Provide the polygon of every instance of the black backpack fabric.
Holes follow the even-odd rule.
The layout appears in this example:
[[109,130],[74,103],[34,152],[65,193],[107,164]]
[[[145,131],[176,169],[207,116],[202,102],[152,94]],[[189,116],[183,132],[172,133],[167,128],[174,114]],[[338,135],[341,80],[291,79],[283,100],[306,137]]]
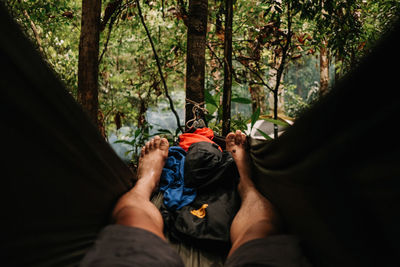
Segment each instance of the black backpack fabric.
[[[176,240],[187,242],[198,245],[203,248],[220,249],[224,249],[229,247],[230,237],[229,232],[231,223],[240,206],[240,199],[237,192],[237,185],[239,177],[235,163],[230,153],[225,151],[221,152],[216,144],[205,142],[199,142],[190,146],[185,161],[185,186],[196,188],[197,195],[194,201],[190,204],[178,210],[168,210],[165,206],[161,208],[165,223],[165,230]],[[205,204],[209,205],[205,210],[205,218],[200,218],[190,212],[199,209]]]

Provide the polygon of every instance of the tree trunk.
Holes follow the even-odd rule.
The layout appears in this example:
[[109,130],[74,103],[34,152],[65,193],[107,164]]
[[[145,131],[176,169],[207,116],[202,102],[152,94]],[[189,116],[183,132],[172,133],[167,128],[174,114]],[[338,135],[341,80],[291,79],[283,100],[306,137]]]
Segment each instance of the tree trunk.
[[250,89],[250,93],[252,102],[252,110],[253,114],[259,107],[260,109],[260,113],[262,114],[266,113],[267,109],[266,108],[266,96],[264,88],[264,86],[256,84],[252,85],[251,85]]
[[[281,82],[283,78],[285,66],[288,55],[288,53],[290,46],[292,35],[291,23],[292,24],[290,1],[287,1],[287,20],[288,26],[287,24],[286,44],[283,46],[281,51],[274,55],[279,59],[275,63],[278,67],[276,70],[275,86],[273,87],[274,113],[274,119],[277,120],[278,118],[279,101],[280,102],[282,111],[284,107],[284,101],[283,92],[281,89]],[[278,125],[274,123],[274,138],[276,139],[278,136]],[[280,101],[279,100],[280,96]]]
[[222,103],[223,105],[222,128],[222,135],[225,136],[230,132],[231,110],[231,100],[232,78],[232,33],[233,11],[233,0],[225,0],[226,5],[225,27],[224,50],[224,82],[223,99]]
[[327,44],[325,40],[321,43],[320,50],[320,86],[319,95],[321,96],[325,95],[328,91],[329,87],[329,64],[328,53]]
[[102,128],[98,119],[98,80],[99,66],[98,62],[99,52],[99,36],[100,24],[101,0],[82,0],[82,9],[81,30],[79,48],[78,77],[78,101],[89,116],[93,123],[100,129]]
[[[187,41],[187,56],[186,85],[186,98],[200,104],[201,102],[204,107],[204,92],[205,70],[205,59],[206,37],[207,27],[208,5],[208,0],[190,0],[189,3],[188,28]],[[193,105],[188,103],[185,106],[185,124],[194,117],[192,110]]]
[[[283,91],[283,86],[281,83],[283,79],[283,71],[279,76],[278,74],[279,68],[281,64],[282,60],[282,54],[280,53],[276,55],[275,56],[274,63],[271,67],[269,71],[268,79],[268,83],[271,88],[273,88],[273,90],[269,92],[268,97],[268,103],[269,109],[271,114],[279,114],[284,113],[284,103],[282,95]],[[280,78],[279,82],[278,79],[278,75]]]

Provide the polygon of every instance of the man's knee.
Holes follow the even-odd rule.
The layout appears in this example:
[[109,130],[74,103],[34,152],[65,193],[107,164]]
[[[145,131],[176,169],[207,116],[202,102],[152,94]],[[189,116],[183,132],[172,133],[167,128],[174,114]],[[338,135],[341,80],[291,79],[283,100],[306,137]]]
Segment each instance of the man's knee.
[[86,255],[81,263],[80,267],[99,266],[160,266],[183,267],[183,263],[179,255],[170,247],[168,243],[151,233],[142,229],[134,227],[129,227],[121,225],[109,225],[100,234],[94,246]]
[[229,254],[232,254],[234,250],[235,250],[243,244],[252,240],[264,238],[279,233],[279,229],[268,219],[262,219],[251,223],[241,228],[240,232],[235,234],[236,235],[231,235],[232,240],[232,246],[231,250]]
[[150,203],[139,203],[133,206],[127,206],[123,207],[114,215],[114,219],[116,224],[140,228],[151,232],[155,234],[161,238],[165,240],[165,237],[163,233],[163,229],[164,225],[162,217],[158,210],[153,204],[149,202]]

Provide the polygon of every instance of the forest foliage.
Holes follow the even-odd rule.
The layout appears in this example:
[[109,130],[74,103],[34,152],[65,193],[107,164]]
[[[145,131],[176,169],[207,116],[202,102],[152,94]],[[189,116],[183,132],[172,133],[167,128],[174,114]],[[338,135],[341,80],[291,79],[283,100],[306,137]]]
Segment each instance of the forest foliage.
[[[360,59],[372,49],[377,40],[390,28],[400,11],[400,0],[336,0],[332,1],[320,0],[235,0],[233,5],[232,54],[233,75],[232,92],[232,129],[245,129],[257,111],[266,118],[273,112],[273,92],[280,66],[282,72],[277,92],[277,110],[281,118],[296,118],[301,111],[322,95],[322,71],[328,74],[329,87],[359,63]],[[190,0],[144,0],[139,2],[148,34],[139,16],[136,0],[103,0],[100,27],[99,78],[99,102],[102,119],[109,134],[126,125],[133,129],[131,141],[140,146],[156,127],[147,121],[146,111],[158,105],[164,106],[164,112],[171,112],[165,94],[165,90],[148,37],[150,33],[165,81],[172,97],[174,106],[183,111],[185,103],[184,93],[185,81],[188,5]],[[73,96],[77,98],[79,44],[82,0],[43,1],[35,0],[10,0],[6,3],[12,15],[51,67],[64,83]],[[223,76],[225,3],[220,0],[209,0],[208,5],[206,44],[205,99],[209,122],[215,131],[220,131],[223,108],[222,104]],[[160,133],[168,133],[171,139],[179,133],[175,129],[160,129]],[[327,70],[322,70],[322,53],[327,57]],[[180,111],[182,126],[184,117]]]

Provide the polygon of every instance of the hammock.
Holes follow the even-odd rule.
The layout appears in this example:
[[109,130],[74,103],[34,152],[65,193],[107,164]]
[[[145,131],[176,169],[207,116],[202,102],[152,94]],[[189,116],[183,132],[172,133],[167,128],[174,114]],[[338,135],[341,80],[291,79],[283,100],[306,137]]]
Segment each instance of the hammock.
[[[399,202],[400,150],[397,132],[392,126],[400,114],[400,107],[394,84],[398,84],[398,70],[389,64],[400,62],[398,44],[392,40],[400,34],[398,26],[360,66],[333,88],[330,94],[301,116],[279,139],[269,142],[251,140],[251,155],[254,165],[254,180],[261,193],[273,202],[282,216],[287,231],[300,237],[306,255],[315,266],[391,266],[400,253],[397,243],[400,237]],[[127,167],[112,150],[53,73],[0,4],[0,62],[1,66],[0,93],[1,134],[3,158],[1,162],[2,198],[1,205],[3,232],[1,236],[1,258],[4,266],[76,266],[93,244],[99,231],[109,223],[109,215],[117,199],[133,185],[132,175]],[[224,255],[212,255],[177,244],[187,266],[206,266],[222,263]]]

